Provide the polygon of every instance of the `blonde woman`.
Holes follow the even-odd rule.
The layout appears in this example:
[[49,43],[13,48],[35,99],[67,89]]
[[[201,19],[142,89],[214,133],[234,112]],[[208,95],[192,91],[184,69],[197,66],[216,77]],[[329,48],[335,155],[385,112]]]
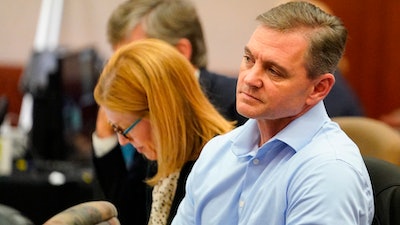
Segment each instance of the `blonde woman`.
[[[110,45],[114,51],[129,43],[146,38],[155,38],[160,39],[172,45],[186,58],[190,61],[194,68],[193,72],[203,91],[209,100],[219,112],[228,120],[237,121],[236,126],[244,124],[247,119],[239,114],[236,109],[236,77],[230,77],[210,71],[207,67],[207,50],[200,19],[193,2],[189,0],[125,0],[114,9],[107,22],[107,37]],[[129,145],[119,146],[114,133],[110,127],[101,107],[98,114],[95,133],[93,137],[93,160],[96,167],[96,173],[99,178],[101,190],[107,199],[117,206],[120,220],[122,224],[144,224],[137,221],[146,211],[132,211],[132,203],[142,199],[147,195],[139,195],[135,192],[138,184],[131,182],[130,177],[134,181],[138,179],[137,175],[139,170],[146,170],[138,160],[136,149]],[[122,181],[119,177],[128,178]]]
[[[136,224],[144,223],[153,224],[169,224],[175,215],[177,207],[184,194],[184,186],[192,165],[198,157],[202,148],[212,137],[225,133],[233,128],[233,123],[227,121],[218,112],[204,95],[194,74],[194,68],[187,59],[172,46],[160,40],[152,39],[143,39],[120,48],[109,60],[100,77],[94,92],[96,102],[102,107],[111,125],[118,136],[118,140],[121,145],[131,144],[147,159],[154,162],[156,166],[155,171],[151,164],[148,170],[138,170],[138,174],[128,176],[137,176],[135,187],[138,201],[131,202],[132,212],[138,211],[144,211],[143,218],[137,218]],[[146,189],[152,189],[152,193],[147,197],[143,198],[142,194],[146,194]],[[135,158],[145,165],[147,161],[140,157]],[[123,174],[118,174],[121,180],[125,179]],[[117,180],[115,186],[120,185]]]

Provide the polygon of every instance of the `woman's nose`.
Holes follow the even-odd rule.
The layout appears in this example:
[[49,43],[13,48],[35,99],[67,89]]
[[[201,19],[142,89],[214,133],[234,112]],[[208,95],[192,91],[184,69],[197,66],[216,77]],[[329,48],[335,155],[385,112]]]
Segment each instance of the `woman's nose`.
[[128,144],[129,142],[129,140],[122,135],[118,134],[117,137],[118,137],[118,141],[121,146],[124,145]]

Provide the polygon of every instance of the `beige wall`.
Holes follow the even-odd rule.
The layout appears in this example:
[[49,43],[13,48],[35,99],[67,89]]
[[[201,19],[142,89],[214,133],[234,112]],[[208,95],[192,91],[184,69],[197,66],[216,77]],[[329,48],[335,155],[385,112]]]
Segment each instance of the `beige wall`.
[[[274,5],[274,0],[194,0],[202,20],[209,51],[209,68],[219,72],[236,75],[241,58],[244,46],[256,25],[254,21],[256,15],[268,9]],[[106,21],[111,12],[122,0],[64,0],[63,18],[59,41],[59,45],[73,50],[93,45],[105,58],[111,54],[111,49],[107,43],[105,35]],[[0,0],[0,64],[7,64],[24,65],[28,59],[33,45],[42,0]]]

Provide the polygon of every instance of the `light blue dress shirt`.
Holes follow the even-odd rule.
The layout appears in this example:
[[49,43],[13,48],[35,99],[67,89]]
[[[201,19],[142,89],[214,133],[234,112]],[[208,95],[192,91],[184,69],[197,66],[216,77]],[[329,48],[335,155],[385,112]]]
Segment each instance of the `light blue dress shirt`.
[[357,147],[340,129],[337,124],[331,121],[327,115],[322,101],[302,116],[295,120],[266,143],[258,147],[260,136],[256,120],[250,120],[242,126],[225,135],[215,137],[206,145],[188,177],[186,189],[186,195],[179,207],[178,212],[172,224],[181,225],[201,224],[206,225],[298,225],[302,224],[347,225],[355,224],[364,225],[371,224],[374,212],[373,194],[370,179],[363,160]]

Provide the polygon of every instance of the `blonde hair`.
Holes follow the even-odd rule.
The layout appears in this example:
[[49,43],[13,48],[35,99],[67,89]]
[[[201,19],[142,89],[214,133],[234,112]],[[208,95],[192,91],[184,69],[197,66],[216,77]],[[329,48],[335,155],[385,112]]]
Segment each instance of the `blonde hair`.
[[203,146],[214,136],[225,133],[233,128],[233,123],[229,122],[223,118],[205,96],[194,74],[194,69],[188,60],[173,47],[163,41],[156,39],[145,39],[129,44],[119,49],[110,59],[104,69],[94,90],[95,99],[98,104],[119,112],[128,113],[144,116],[150,120],[155,150],[157,154],[158,171],[154,177],[147,181],[149,185],[154,185],[162,178],[180,169],[188,161],[197,159]]

